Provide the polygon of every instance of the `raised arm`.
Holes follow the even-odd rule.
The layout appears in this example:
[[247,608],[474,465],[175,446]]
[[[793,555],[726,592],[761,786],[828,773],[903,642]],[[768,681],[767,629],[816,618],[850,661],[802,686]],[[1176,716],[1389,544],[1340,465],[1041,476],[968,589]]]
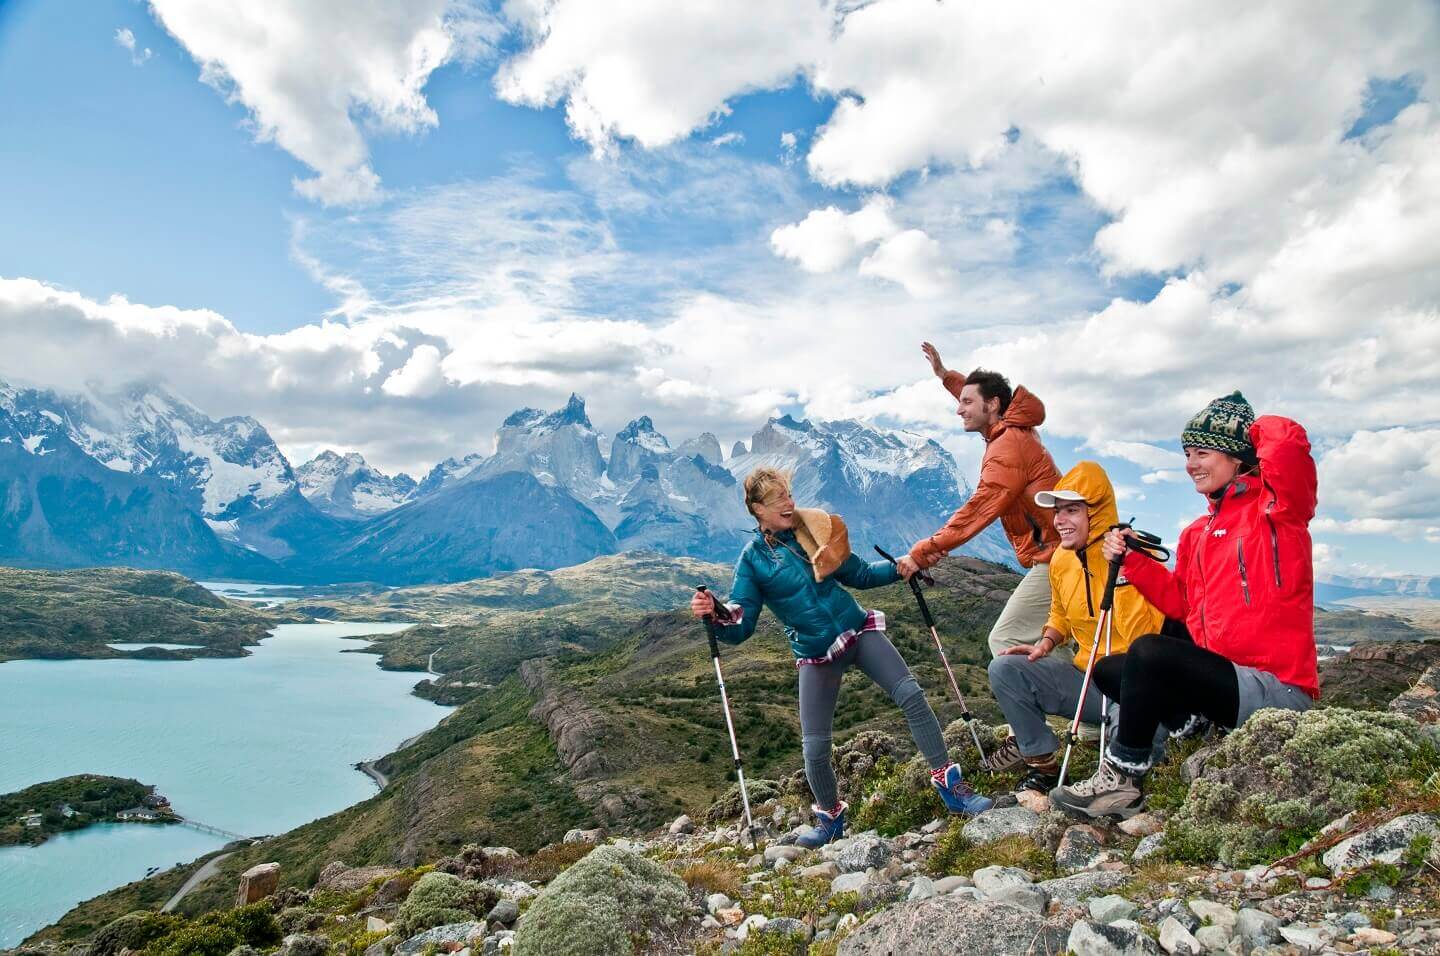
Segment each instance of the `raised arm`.
[[848,587],[862,590],[887,585],[899,579],[900,575],[895,565],[887,560],[881,560],[873,562],[866,562],[853,552],[834,573],[836,580]]
[[1317,472],[1308,437],[1303,427],[1292,420],[1278,416],[1261,416],[1255,420],[1249,433],[1259,461],[1261,481],[1274,493],[1276,500],[1274,516],[1288,518],[1302,524],[1308,524],[1315,514],[1317,490]]

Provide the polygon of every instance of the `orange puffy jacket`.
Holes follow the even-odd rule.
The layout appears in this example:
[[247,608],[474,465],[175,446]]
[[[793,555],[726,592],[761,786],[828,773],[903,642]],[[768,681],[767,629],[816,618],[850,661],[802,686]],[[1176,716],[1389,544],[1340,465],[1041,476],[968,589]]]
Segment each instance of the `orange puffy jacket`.
[[[1035,504],[1034,496],[1036,492],[1053,490],[1061,475],[1035,430],[1045,419],[1044,403],[1022,386],[1017,386],[1002,418],[984,437],[987,444],[982,461],[979,482],[972,495],[941,529],[915,545],[909,555],[922,568],[933,566],[950,551],[968,542],[998,517],[1023,568],[1048,561],[1059,542],[1048,511]],[[942,383],[958,400],[966,378],[959,372],[946,371]]]

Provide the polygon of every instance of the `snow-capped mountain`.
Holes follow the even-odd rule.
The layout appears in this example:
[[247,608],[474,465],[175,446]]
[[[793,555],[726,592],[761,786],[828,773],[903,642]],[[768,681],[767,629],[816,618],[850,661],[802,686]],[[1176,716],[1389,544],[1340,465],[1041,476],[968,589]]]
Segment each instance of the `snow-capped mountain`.
[[369,466],[361,455],[352,452],[342,456],[327,449],[295,470],[301,493],[323,513],[346,520],[361,520],[393,510],[416,496],[417,484],[409,475],[402,473],[391,477]]
[[413,497],[417,499],[428,496],[463,479],[486,460],[486,456],[475,452],[460,459],[451,457],[435,465],[418,484]]
[[300,494],[298,482],[290,464],[263,426],[251,417],[239,416],[213,420],[189,403],[155,384],[137,383],[118,391],[65,396],[48,390],[0,388],[0,404],[29,441],[62,434],[93,460],[111,471],[156,479],[203,519],[217,535],[271,558],[285,558],[305,549],[308,543],[334,532],[333,522],[316,511]]

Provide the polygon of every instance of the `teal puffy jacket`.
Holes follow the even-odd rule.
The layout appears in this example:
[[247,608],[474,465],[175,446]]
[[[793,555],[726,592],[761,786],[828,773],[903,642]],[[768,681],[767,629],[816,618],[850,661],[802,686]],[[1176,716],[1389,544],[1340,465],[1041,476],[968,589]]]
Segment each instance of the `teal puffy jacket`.
[[853,554],[832,574],[817,584],[803,549],[791,531],[777,533],[773,547],[758,530],[737,559],[729,601],[738,606],[744,615],[737,622],[716,628],[719,640],[736,645],[752,636],[762,607],[768,607],[783,625],[796,659],[825,656],[836,637],[847,631],[860,629],[867,613],[843,586],[865,589],[891,584],[900,577],[894,565],[887,561],[865,562]]

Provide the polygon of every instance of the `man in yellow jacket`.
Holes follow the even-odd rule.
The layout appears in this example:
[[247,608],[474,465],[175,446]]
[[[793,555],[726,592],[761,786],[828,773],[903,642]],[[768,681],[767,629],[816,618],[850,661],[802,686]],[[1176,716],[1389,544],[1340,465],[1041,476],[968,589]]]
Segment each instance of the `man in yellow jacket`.
[[[1057,737],[1046,722],[1046,714],[1072,717],[1078,704],[1085,671],[1092,654],[1106,652],[1097,624],[1108,568],[1102,549],[1105,532],[1119,521],[1113,488],[1102,467],[1089,461],[1077,463],[1051,490],[1034,494],[1036,504],[1051,511],[1060,542],[1050,565],[1051,598],[1048,619],[1036,644],[1009,647],[989,664],[989,683],[1014,733],[991,759],[997,770],[1015,769],[1023,764],[1030,769],[1020,788],[1046,793],[1058,784]],[[1115,591],[1110,654],[1123,654],[1135,638],[1160,631],[1164,616],[1121,578]],[[1101,721],[1100,693],[1093,685],[1086,697],[1082,720],[1092,724]],[[1073,640],[1076,646],[1074,656],[1051,652]]]

